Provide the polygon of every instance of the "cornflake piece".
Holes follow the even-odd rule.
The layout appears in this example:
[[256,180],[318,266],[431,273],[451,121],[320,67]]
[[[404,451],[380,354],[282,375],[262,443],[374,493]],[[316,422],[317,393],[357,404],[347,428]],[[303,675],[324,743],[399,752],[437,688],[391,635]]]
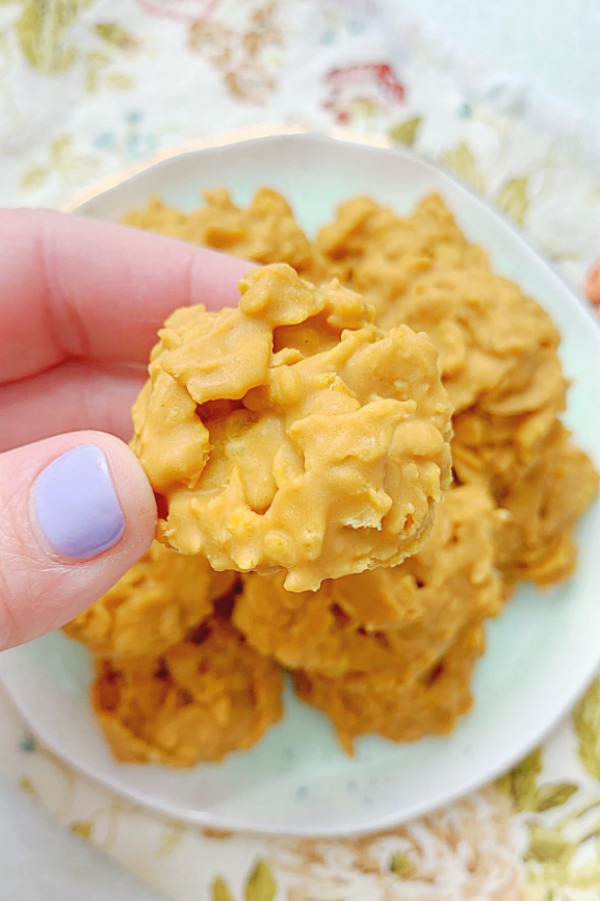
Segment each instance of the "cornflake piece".
[[285,587],[290,591],[314,590],[325,579],[399,563],[421,546],[450,477],[451,406],[439,378],[435,349],[427,337],[401,325],[385,335],[371,323],[372,313],[360,296],[333,283],[317,289],[302,280],[288,265],[279,264],[252,271],[242,283],[240,307],[210,314],[201,306],[177,310],[168,320],[150,357],[149,380],[133,408],[135,435],[132,444],[165,510],[158,527],[158,539],[186,554],[203,554],[214,569],[264,572],[285,570]]

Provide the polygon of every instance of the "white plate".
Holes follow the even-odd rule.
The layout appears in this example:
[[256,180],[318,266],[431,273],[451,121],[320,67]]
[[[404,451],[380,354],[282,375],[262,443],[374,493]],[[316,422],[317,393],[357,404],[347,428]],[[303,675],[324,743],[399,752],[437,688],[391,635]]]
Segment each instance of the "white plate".
[[[0,675],[33,732],[73,766],[127,796],[179,819],[217,827],[319,835],[346,834],[385,826],[429,810],[496,776],[531,749],[569,709],[593,674],[600,658],[600,555],[596,546],[600,528],[600,505],[596,504],[579,527],[580,559],[577,573],[568,583],[543,594],[523,587],[499,620],[489,624],[487,653],[477,666],[474,679],[475,707],[450,736],[399,745],[372,736],[358,740],[356,758],[347,758],[336,745],[330,724],[320,713],[298,702],[288,690],[285,719],[251,751],[234,754],[221,765],[202,765],[188,771],[171,771],[155,766],[119,765],[113,760],[92,715],[86,697],[90,674],[86,651],[58,633],[0,656]],[[187,211],[197,206],[201,189],[227,185],[239,203],[246,203],[257,186],[270,185],[282,191],[295,207],[299,221],[310,232],[331,216],[334,205],[353,195],[364,192],[406,214],[427,191],[440,190],[467,235],[488,247],[496,270],[518,281],[550,311],[563,336],[561,355],[568,377],[574,380],[566,419],[578,442],[600,463],[600,332],[578,299],[502,217],[442,171],[408,153],[299,134],[249,140],[187,152],[158,162],[79,206],[84,214],[114,221],[155,194]]]

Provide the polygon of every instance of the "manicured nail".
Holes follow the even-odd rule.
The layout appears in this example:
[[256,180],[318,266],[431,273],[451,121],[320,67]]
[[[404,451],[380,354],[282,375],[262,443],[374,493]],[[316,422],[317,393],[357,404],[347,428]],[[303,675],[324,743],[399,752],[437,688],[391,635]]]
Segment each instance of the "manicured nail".
[[94,445],[81,445],[66,453],[52,462],[40,474],[34,484],[34,504],[38,522],[47,541],[55,551],[64,556],[81,559],[91,558],[113,546],[122,536],[125,526],[124,516],[110,474],[105,454]]

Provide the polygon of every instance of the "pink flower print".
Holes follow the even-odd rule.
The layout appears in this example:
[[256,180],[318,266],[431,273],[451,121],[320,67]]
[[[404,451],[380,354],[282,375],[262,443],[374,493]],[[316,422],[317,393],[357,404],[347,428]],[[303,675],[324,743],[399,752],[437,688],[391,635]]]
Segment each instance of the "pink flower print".
[[370,64],[357,64],[331,70],[325,78],[329,91],[329,95],[323,106],[332,112],[338,122],[346,124],[362,119],[370,121],[392,114],[395,107],[403,103],[405,96],[405,89],[388,63],[372,63]]
[[208,17],[219,0],[138,0],[140,7],[149,15],[168,18],[188,22],[200,21]]
[[585,282],[584,289],[585,294],[589,301],[600,311],[600,259],[591,269]]

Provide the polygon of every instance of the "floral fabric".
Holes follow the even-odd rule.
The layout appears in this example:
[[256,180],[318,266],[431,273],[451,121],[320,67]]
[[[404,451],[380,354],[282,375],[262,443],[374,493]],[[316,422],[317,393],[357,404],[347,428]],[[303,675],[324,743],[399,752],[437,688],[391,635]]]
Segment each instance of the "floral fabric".
[[[557,112],[549,100],[513,78],[498,76],[459,54],[438,35],[409,19],[392,0],[133,0],[118,4],[103,0],[0,0],[0,202],[6,205],[62,206],[86,183],[178,142],[252,125],[298,123],[320,131],[342,126],[355,133],[377,132],[447,166],[513,218],[582,295],[582,302],[600,306],[600,183],[597,152],[591,140]],[[293,839],[218,832],[172,822],[134,806],[80,776],[33,740],[4,695],[0,692],[0,771],[12,776],[70,828],[114,856],[174,901],[335,901],[518,901],[596,901],[600,896],[600,683],[597,679],[573,713],[539,749],[499,781],[435,813],[376,835],[340,840]]]

